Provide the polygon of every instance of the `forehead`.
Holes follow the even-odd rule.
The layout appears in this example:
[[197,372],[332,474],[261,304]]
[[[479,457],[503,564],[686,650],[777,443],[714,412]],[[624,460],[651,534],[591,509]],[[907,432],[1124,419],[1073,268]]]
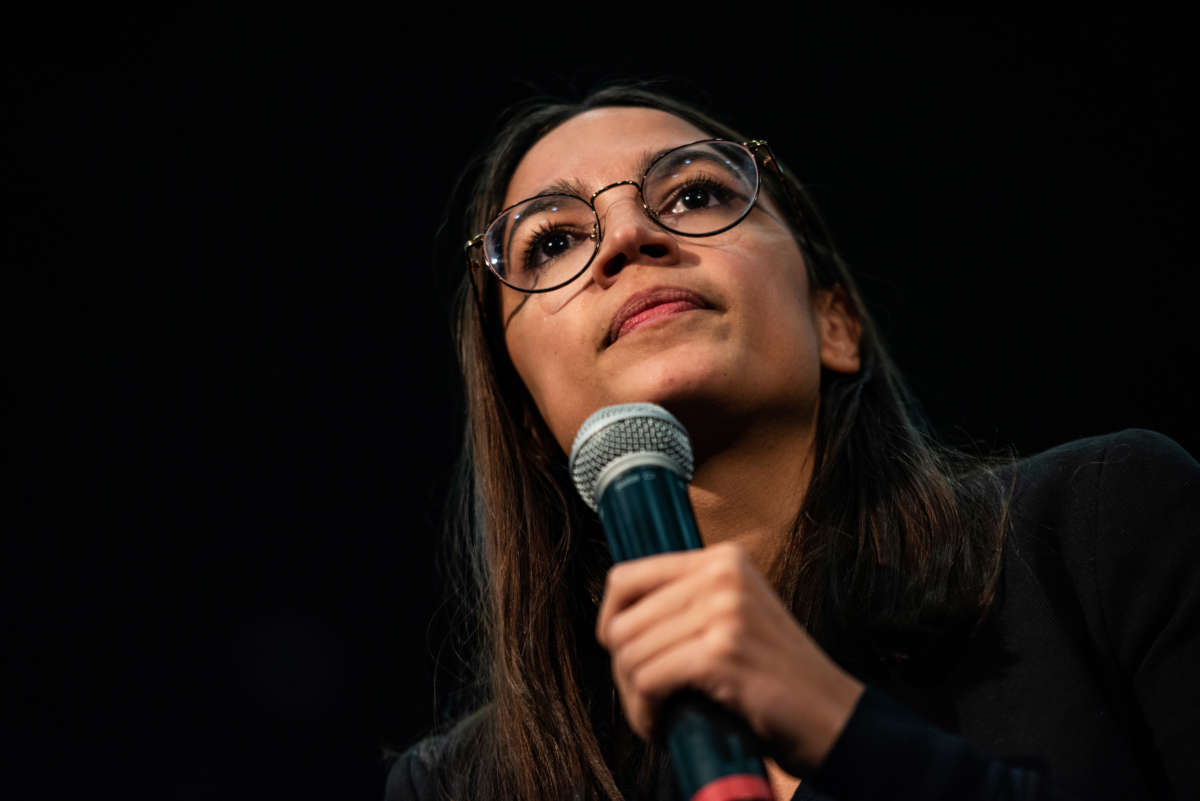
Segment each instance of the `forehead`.
[[710,137],[707,133],[678,117],[658,109],[629,107],[607,107],[587,111],[568,120],[550,131],[525,154],[512,175],[505,198],[505,205],[540,193],[553,183],[565,180],[577,180],[585,186],[597,188],[619,180],[640,179],[640,175],[633,174],[648,153]]

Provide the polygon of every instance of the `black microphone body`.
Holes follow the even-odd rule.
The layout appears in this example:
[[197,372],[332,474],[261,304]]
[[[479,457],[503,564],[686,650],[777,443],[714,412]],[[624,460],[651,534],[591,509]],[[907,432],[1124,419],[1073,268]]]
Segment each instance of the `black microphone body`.
[[[687,492],[692,458],[686,431],[666,410],[651,404],[628,404],[601,409],[582,426],[571,453],[571,468],[584,499],[599,513],[615,562],[666,552],[699,548],[703,546]],[[698,691],[684,691],[668,699],[662,711],[666,742],[684,799],[691,801],[772,801],[758,742],[745,722]]]

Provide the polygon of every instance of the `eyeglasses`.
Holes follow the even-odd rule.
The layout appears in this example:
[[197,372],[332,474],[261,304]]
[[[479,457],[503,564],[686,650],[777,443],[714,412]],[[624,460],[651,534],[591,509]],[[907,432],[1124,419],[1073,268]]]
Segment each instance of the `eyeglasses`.
[[464,245],[467,252],[482,246],[485,265],[505,284],[524,293],[549,292],[573,281],[589,267],[599,250],[603,234],[594,201],[601,193],[622,185],[637,186],[643,210],[649,219],[668,232],[692,238],[719,234],[737,225],[747,216],[756,201],[761,185],[759,159],[780,171],[766,142],[759,139],[741,143],[718,139],[707,139],[674,148],[658,155],[646,169],[640,181],[621,180],[598,189],[587,199],[571,193],[547,193],[525,199],[502,210],[482,234],[477,234]]

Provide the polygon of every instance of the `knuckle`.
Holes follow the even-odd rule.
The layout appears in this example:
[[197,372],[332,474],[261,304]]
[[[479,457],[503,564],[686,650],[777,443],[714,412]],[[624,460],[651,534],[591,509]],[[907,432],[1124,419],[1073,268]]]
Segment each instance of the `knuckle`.
[[733,620],[740,619],[745,613],[747,606],[746,596],[736,588],[728,588],[713,594],[713,600],[717,616],[725,620]]
[[742,640],[741,626],[735,621],[724,620],[719,623],[710,627],[705,637],[706,653],[709,661],[713,664],[723,664],[732,660],[739,652]]
[[734,542],[725,542],[720,544],[718,553],[723,560],[732,565],[739,565],[745,558],[745,551],[740,545]]
[[722,586],[739,587],[745,586],[746,566],[744,553],[738,546],[731,544],[724,544],[713,558],[712,568],[715,578]]

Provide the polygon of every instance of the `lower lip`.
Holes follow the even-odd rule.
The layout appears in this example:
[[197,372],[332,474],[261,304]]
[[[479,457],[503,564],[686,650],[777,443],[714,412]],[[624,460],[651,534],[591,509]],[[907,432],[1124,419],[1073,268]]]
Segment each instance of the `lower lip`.
[[619,339],[633,331],[655,321],[684,312],[701,309],[701,307],[689,301],[674,301],[653,306],[625,320],[618,331],[616,339]]

